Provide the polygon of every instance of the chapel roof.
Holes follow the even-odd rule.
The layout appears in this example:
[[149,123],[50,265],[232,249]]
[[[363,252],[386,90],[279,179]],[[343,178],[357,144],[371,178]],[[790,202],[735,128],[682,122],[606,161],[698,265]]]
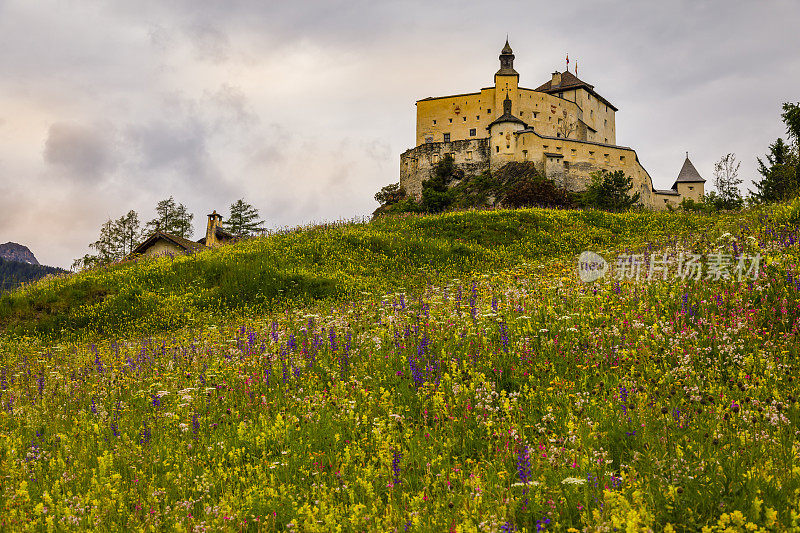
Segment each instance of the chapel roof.
[[504,109],[504,113],[499,117],[493,121],[488,125],[486,129],[490,129],[494,124],[506,122],[516,123],[521,124],[523,128],[527,128],[527,124],[523,121],[517,117],[513,115],[512,110],[512,102],[509,97],[508,92],[505,99],[503,103]]
[[136,247],[131,253],[131,255],[142,254],[159,240],[163,240],[172,244],[186,252],[200,251],[206,247],[203,244],[189,240],[179,236],[172,235],[159,231],[157,231]]

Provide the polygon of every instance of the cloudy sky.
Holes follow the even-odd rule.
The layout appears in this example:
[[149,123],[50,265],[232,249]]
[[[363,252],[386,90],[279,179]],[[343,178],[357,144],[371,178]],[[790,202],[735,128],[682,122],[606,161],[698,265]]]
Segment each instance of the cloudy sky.
[[377,206],[372,197],[381,186],[399,180],[399,153],[414,145],[415,101],[424,97],[474,91],[491,84],[505,38],[508,33],[523,87],[536,87],[563,65],[566,52],[579,63],[579,75],[617,106],[617,143],[634,147],[659,188],[670,187],[687,151],[703,176],[710,180],[714,161],[732,151],[742,160],[741,175],[747,182],[755,173],[756,159],[784,130],[779,118],[781,102],[800,100],[800,3],[795,0],[638,2],[603,0],[563,2],[414,1],[136,0],[0,0],[0,242],[15,241],[29,246],[41,262],[64,267],[86,252],[103,222],[135,209],[145,221],[153,217],[156,201],[172,195],[195,213],[195,237],[204,231],[206,214],[214,208],[226,215],[229,204],[241,197],[258,208],[270,228],[365,216]]

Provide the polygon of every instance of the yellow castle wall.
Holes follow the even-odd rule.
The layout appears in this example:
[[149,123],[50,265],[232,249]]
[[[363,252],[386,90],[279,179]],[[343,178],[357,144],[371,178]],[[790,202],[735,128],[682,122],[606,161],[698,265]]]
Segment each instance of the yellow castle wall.
[[[563,98],[545,93],[517,87],[515,76],[497,76],[496,87],[485,88],[478,92],[417,101],[416,146],[428,142],[444,142],[444,134],[450,133],[450,141],[488,137],[487,126],[503,113],[503,102],[507,93],[512,101],[513,113],[542,135],[556,137],[569,135],[569,138],[612,144],[616,143],[614,111],[582,89],[565,92]],[[580,121],[595,129],[596,133],[580,128]],[[583,106],[589,109],[588,113]]]

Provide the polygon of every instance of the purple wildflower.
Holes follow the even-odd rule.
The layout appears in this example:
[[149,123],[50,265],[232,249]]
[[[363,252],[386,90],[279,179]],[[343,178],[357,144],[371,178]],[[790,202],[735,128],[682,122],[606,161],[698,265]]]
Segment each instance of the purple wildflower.
[[401,483],[400,477],[401,470],[400,466],[400,462],[402,458],[402,454],[398,451],[395,450],[393,454],[392,468],[393,476],[393,482],[395,486]]

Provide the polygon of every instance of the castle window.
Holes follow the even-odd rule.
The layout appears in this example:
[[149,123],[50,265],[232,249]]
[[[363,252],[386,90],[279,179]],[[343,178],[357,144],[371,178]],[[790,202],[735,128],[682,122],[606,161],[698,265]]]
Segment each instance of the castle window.
[[533,112],[533,115],[534,119],[538,117],[538,112]]
[[561,137],[561,133],[559,131],[557,134],[558,139],[559,138]]
[[625,163],[625,156],[620,156],[620,163]]
[[668,201],[668,199],[664,199],[664,200],[665,205]]
[[443,134],[444,142],[450,142],[450,133],[445,133]]
[[571,153],[572,157],[575,157],[577,152],[577,150],[575,149],[571,149]]
[[476,134],[476,130],[477,129],[474,128],[470,129],[469,134],[471,136],[475,136]]
[[689,186],[688,189],[691,191],[693,191],[693,186]]
[[486,110],[487,114],[491,114],[491,109],[488,109]]
[[607,126],[607,119],[604,119],[604,126],[608,127]]
[[467,151],[466,154],[466,159],[468,160],[472,160],[473,156],[473,152],[471,151]]
[[528,152],[527,150],[523,150],[523,158],[524,160],[528,160]]
[[438,163],[439,159],[439,155],[438,153],[434,153],[432,156],[432,160],[434,163]]
[[608,139],[606,138],[605,137],[604,141],[607,145],[608,142]]
[[499,153],[500,147],[498,144],[496,147],[496,152]]
[[604,159],[607,164],[609,161],[609,154],[604,154]]
[[480,120],[480,116],[478,116],[480,115],[476,116],[476,120]]
[[465,115],[463,118],[463,121],[467,121],[467,117]]
[[433,125],[436,125],[437,123],[437,121],[435,120],[433,120]]
[[543,150],[547,150],[549,147],[548,145],[543,145]]
[[593,110],[590,110],[590,118],[593,118]]
[[453,120],[451,117],[449,120],[449,123],[452,123],[453,121]]

